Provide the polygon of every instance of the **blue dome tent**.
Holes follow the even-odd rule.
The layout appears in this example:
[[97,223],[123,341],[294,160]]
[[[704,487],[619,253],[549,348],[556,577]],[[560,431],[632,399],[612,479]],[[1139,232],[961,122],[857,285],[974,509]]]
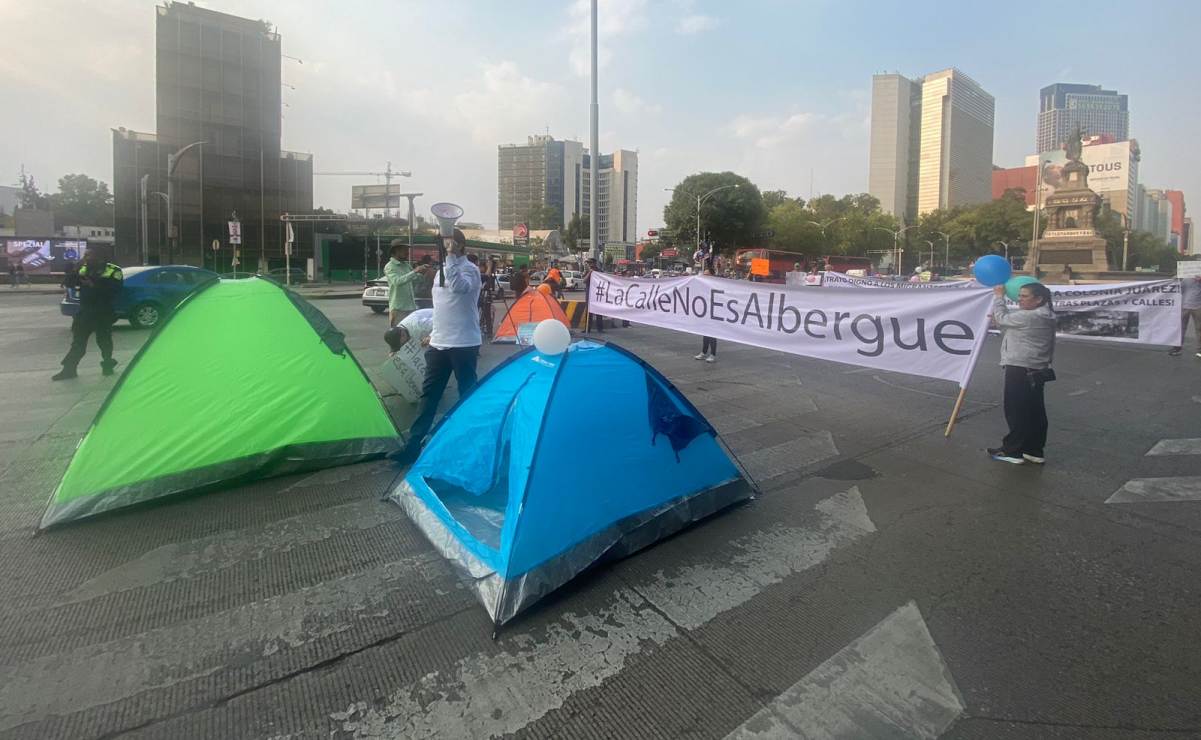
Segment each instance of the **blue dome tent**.
[[[441,421],[424,452],[390,496],[468,580],[498,627],[596,562],[624,557],[732,504],[754,496],[755,489],[704,416],[655,369],[617,345],[580,340],[559,356],[545,356],[530,347],[496,368]],[[584,439],[602,438],[606,459],[580,463],[580,454],[596,445],[581,445],[581,424],[587,429]]]

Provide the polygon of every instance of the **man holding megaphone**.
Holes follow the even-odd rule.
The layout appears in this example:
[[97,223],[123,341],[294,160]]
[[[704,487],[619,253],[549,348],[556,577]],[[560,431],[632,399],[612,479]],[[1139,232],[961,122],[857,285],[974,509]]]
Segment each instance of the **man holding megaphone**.
[[446,219],[438,210],[438,206],[451,204],[437,204],[433,208],[442,228],[442,248],[445,254],[440,272],[431,290],[433,303],[433,328],[426,353],[426,371],[422,387],[421,410],[409,430],[406,447],[394,458],[402,464],[410,464],[418,458],[425,437],[432,425],[436,411],[452,372],[455,376],[460,398],[466,397],[476,384],[478,358],[482,337],[479,325],[478,303],[481,284],[479,269],[467,259],[465,235],[452,224],[463,213],[460,208],[453,218]]

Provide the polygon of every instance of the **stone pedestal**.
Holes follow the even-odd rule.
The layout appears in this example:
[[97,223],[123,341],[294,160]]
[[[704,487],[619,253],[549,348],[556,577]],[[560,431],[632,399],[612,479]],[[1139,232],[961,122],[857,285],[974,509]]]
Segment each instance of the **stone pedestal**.
[[1060,272],[1066,264],[1075,272],[1104,272],[1110,269],[1108,261],[1106,239],[1099,237],[1093,229],[1048,230],[1039,240],[1037,253],[1027,260],[1026,270],[1032,272],[1036,269],[1048,274]]

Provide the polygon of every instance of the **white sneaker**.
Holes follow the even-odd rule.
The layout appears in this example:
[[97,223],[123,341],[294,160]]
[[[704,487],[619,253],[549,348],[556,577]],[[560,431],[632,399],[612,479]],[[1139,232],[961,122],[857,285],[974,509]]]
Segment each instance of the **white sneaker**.
[[1034,455],[1023,453],[1022,458],[1026,461],[1032,463],[1041,465],[1045,463],[1045,457],[1034,456]]
[[695,356],[694,359],[699,361],[700,360],[706,360],[709,356],[705,353],[700,353]]
[[708,363],[713,363],[717,360],[715,355],[711,355],[706,357],[705,361]]

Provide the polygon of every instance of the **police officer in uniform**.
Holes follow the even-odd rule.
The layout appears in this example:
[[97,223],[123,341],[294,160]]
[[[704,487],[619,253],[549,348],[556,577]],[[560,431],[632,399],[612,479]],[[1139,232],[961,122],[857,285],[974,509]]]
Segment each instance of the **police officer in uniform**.
[[85,353],[88,339],[94,332],[102,357],[101,366],[103,375],[108,376],[112,375],[117,362],[113,357],[112,326],[115,321],[114,303],[123,285],[123,275],[120,267],[105,260],[105,254],[97,248],[88,248],[84,263],[76,272],[68,274],[64,284],[77,289],[79,298],[79,310],[72,322],[72,341],[69,351],[61,362],[63,369],[51,378],[56,381],[75,378],[77,366]]

